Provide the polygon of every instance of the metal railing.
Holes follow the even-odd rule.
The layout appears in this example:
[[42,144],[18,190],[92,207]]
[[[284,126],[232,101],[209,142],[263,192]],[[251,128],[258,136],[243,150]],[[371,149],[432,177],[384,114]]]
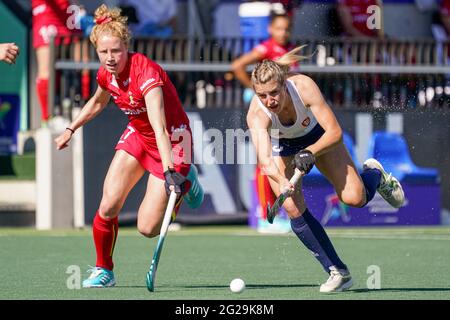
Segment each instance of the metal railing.
[[[450,68],[450,42],[438,43],[431,39],[411,40],[383,40],[336,38],[318,38],[316,39],[297,39],[293,42],[298,45],[307,44],[301,54],[311,58],[301,63],[298,71],[312,76],[333,108],[373,110],[380,109],[401,111],[418,108],[429,109],[448,109],[450,104],[450,84],[449,80]],[[245,51],[259,43],[260,39],[228,38],[193,39],[185,38],[162,39],[146,38],[137,38],[132,42],[130,50],[143,53],[160,64],[169,74],[177,89],[181,99],[186,107],[201,108],[246,108],[242,97],[243,88],[231,72],[231,62]],[[80,94],[80,76],[82,68],[90,70],[92,80],[99,65],[94,47],[85,39],[78,39],[67,45],[51,46],[52,59],[55,72],[51,75],[49,101],[56,114],[70,115],[70,108],[84,102]],[[95,81],[91,82],[91,93],[95,88]]]

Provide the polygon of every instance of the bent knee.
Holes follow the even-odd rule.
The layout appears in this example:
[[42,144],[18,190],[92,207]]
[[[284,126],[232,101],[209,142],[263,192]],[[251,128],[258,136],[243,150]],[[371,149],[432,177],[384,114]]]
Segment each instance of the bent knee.
[[161,231],[157,228],[150,226],[138,226],[138,229],[139,233],[148,238],[152,238],[158,236],[160,232]]
[[340,198],[341,201],[345,204],[352,207],[361,207],[365,205],[366,201],[366,196],[364,190],[360,190],[362,191],[347,191],[343,192]]
[[115,218],[119,213],[121,208],[121,204],[119,202],[115,201],[102,200],[102,201],[98,209],[101,216],[105,218]]
[[304,204],[297,204],[293,201],[289,199],[288,200],[287,199],[283,205],[283,209],[284,208],[287,214],[291,219],[294,218],[298,217],[302,215],[306,208]]

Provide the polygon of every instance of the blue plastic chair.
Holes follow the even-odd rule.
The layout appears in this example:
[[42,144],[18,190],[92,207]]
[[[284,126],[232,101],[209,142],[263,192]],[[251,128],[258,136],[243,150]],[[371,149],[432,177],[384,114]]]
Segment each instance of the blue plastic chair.
[[400,181],[414,183],[439,183],[439,179],[438,170],[434,168],[424,168],[416,166],[411,159],[408,146],[406,141],[402,135],[395,133],[375,131],[372,136],[368,151],[368,158],[375,158],[381,163],[386,171],[391,173]]

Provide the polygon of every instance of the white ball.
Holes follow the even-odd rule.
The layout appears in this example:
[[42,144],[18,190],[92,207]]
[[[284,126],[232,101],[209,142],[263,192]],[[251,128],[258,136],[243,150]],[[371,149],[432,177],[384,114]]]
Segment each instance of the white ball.
[[245,288],[245,283],[242,279],[238,278],[232,280],[230,284],[230,290],[235,293],[241,293]]

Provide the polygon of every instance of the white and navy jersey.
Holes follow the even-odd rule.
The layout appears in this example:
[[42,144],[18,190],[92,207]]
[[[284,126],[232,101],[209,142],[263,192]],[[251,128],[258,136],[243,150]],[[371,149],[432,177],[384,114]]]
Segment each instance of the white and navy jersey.
[[269,129],[269,133],[273,139],[291,139],[303,137],[312,131],[317,124],[317,121],[310,109],[305,106],[296,87],[294,81],[287,79],[286,84],[296,112],[296,122],[290,126],[284,126],[280,121],[277,115],[271,112],[264,106],[262,102],[258,99],[258,104],[259,106],[271,120],[272,124]]

